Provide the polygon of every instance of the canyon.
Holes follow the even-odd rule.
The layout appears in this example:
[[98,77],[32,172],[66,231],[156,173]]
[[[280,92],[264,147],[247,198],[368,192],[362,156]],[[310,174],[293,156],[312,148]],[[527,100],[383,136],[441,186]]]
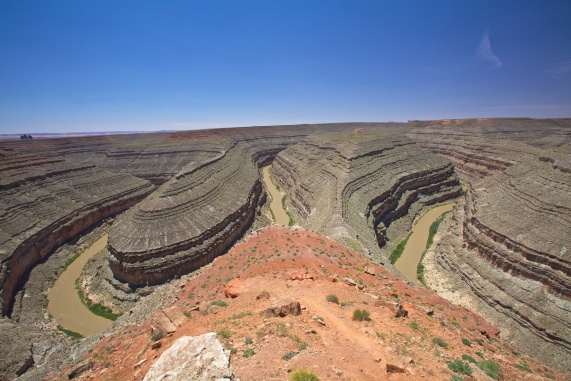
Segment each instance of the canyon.
[[[108,290],[119,299],[133,299],[121,312],[126,312],[108,333],[132,323],[129,316],[142,303],[148,303],[142,322],[152,314],[147,299],[207,266],[255,231],[271,223],[261,168],[270,165],[271,176],[287,196],[285,206],[295,225],[332,239],[392,273],[401,274],[388,261],[389,254],[407,236],[416,218],[433,206],[457,199],[457,204],[441,226],[437,243],[433,246],[435,275],[450,282],[436,281],[427,273],[427,284],[444,295],[452,283],[468,305],[501,329],[502,337],[520,351],[529,354],[565,373],[571,366],[571,303],[570,299],[571,195],[571,119],[475,119],[392,123],[356,123],[240,128],[179,132],[0,142],[0,238],[2,325],[11,329],[0,329],[0,351],[2,377],[10,379],[16,375],[31,379],[69,361],[70,353],[86,353],[103,335],[72,344],[49,324],[40,283],[52,284],[68,259],[75,254],[90,231],[109,232],[109,244],[90,266],[101,271],[98,288]],[[45,346],[68,348],[57,361],[29,339],[13,342],[13,330],[24,330],[29,337],[47,337]],[[92,300],[97,300],[97,287],[85,291]],[[219,285],[207,286],[214,296]],[[121,309],[120,303],[108,307]]]

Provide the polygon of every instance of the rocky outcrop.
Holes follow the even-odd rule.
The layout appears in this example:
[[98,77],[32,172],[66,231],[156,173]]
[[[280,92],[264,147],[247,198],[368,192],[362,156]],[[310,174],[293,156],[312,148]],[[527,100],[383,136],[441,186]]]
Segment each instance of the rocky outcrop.
[[257,167],[252,161],[252,152],[241,144],[236,144],[207,165],[189,169],[184,167],[177,176],[165,184],[151,197],[140,204],[115,223],[110,232],[109,239],[110,265],[115,278],[134,286],[140,286],[157,284],[175,276],[183,274],[211,262],[214,258],[224,252],[243,234],[253,221],[262,196],[262,189]]
[[228,358],[225,353],[224,349],[216,337],[216,333],[208,333],[203,335],[194,337],[186,336],[180,338],[168,349],[164,352],[148,371],[143,380],[144,381],[157,381],[161,380],[184,381],[220,381],[233,379],[233,372]]
[[26,160],[26,157],[15,157],[11,160],[3,161],[0,167],[1,178],[0,183],[0,291],[3,315],[9,313],[14,293],[30,269],[61,244],[109,216],[116,214],[134,205],[152,191],[153,187],[148,181],[124,174],[115,174],[100,170],[91,165],[74,164],[64,160],[37,157]]
[[[571,325],[571,258],[568,251],[571,246],[571,160],[567,149],[568,143],[548,149],[534,147],[518,140],[519,135],[511,134],[512,140],[505,139],[516,127],[512,124],[510,128],[498,127],[496,132],[500,139],[489,140],[493,128],[484,126],[480,129],[438,127],[434,124],[430,127],[413,130],[409,135],[425,147],[453,161],[458,171],[463,172],[467,190],[463,201],[454,211],[453,218],[442,227],[443,237],[437,252],[437,260],[442,267],[461,279],[475,298],[479,310],[502,328],[503,335],[510,338],[524,352],[529,350],[553,366],[562,369],[571,367]],[[547,128],[540,123],[535,126],[521,125],[521,140],[528,141],[534,136],[541,140],[536,146],[564,142],[571,134],[571,128],[553,127]]]
[[314,135],[280,153],[276,158],[272,168],[273,177],[282,185],[288,195],[288,204],[295,217],[296,223],[327,234],[353,237],[365,243],[371,251],[396,244],[408,228],[414,218],[423,207],[448,200],[461,194],[461,189],[450,162],[442,159],[425,150],[406,137],[385,132],[356,131],[352,133]]

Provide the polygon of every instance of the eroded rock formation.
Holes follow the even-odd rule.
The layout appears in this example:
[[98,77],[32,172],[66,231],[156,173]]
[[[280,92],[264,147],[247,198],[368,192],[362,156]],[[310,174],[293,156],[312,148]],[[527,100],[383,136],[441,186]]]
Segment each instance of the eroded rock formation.
[[383,131],[355,131],[351,133],[313,135],[281,152],[276,158],[272,167],[273,175],[289,196],[289,204],[299,224],[326,234],[357,238],[373,251],[386,246],[389,240],[393,246],[403,235],[418,212],[424,207],[459,196],[461,189],[450,162],[442,159],[422,148],[406,137]]
[[[551,365],[563,369],[571,367],[571,257],[568,251],[571,246],[571,159],[566,144],[548,149],[535,147],[518,140],[518,134],[513,133],[514,125],[510,123],[509,128],[496,125],[497,139],[491,139],[481,130],[491,130],[485,126],[480,129],[445,126],[432,122],[430,126],[411,131],[410,136],[428,149],[453,161],[457,170],[462,173],[467,186],[466,196],[455,210],[453,217],[443,231],[444,236],[437,250],[438,263],[445,269],[462,279],[476,297],[476,303],[486,315],[502,328],[505,336],[512,338],[522,351],[531,350]],[[571,128],[551,125],[548,129],[540,123],[535,127],[519,126],[526,141],[536,138],[540,147],[563,143],[571,138]]]

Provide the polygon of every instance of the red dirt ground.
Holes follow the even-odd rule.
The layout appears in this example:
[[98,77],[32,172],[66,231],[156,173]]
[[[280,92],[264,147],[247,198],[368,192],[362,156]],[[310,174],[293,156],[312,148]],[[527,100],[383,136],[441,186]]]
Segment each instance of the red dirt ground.
[[[501,380],[543,380],[546,375],[562,381],[564,377],[533,359],[516,355],[514,350],[500,339],[498,330],[478,315],[444,300],[428,289],[412,287],[384,267],[375,265],[352,250],[314,232],[277,227],[258,230],[226,254],[195,274],[178,293],[175,305],[191,316],[173,334],[161,339],[161,348],[151,349],[151,319],[143,326],[132,326],[101,341],[88,356],[95,364],[91,370],[81,375],[78,379],[115,380],[141,380],[158,357],[180,336],[192,336],[215,331],[226,348],[235,350],[230,360],[235,374],[241,381],[258,380],[287,380],[292,370],[303,368],[311,370],[323,380],[450,380],[452,373],[446,363],[467,354],[478,361],[483,357],[501,363]],[[298,316],[266,317],[264,313],[274,299],[289,299],[301,302],[302,314]],[[235,299],[224,296],[225,285],[234,278],[240,278],[232,282],[240,293]],[[370,314],[370,320],[361,322],[351,320],[355,309],[366,309]],[[408,318],[396,318],[393,305],[400,302],[409,313]],[[493,380],[482,371],[472,365],[474,380]],[[209,313],[204,312],[213,301],[224,301],[227,305]],[[387,363],[405,367],[405,373],[387,373]],[[363,289],[349,285],[342,279],[347,276],[356,281]],[[326,301],[327,295],[337,295],[340,305]],[[447,344],[446,348],[432,342],[437,336]],[[246,349],[253,349],[255,354],[249,358],[242,355]],[[297,353],[289,361],[282,358],[288,351]],[[58,374],[47,379],[58,379],[67,373],[69,367]],[[269,299],[256,299],[264,290],[270,294]],[[365,267],[374,268],[375,275],[364,273]],[[462,338],[470,340],[471,346],[463,344]],[[426,314],[429,310],[434,311],[433,317]],[[490,340],[480,332],[487,331]],[[251,338],[252,344],[246,344],[246,338]],[[527,365],[533,373],[523,370]],[[317,315],[324,323],[317,321]]]

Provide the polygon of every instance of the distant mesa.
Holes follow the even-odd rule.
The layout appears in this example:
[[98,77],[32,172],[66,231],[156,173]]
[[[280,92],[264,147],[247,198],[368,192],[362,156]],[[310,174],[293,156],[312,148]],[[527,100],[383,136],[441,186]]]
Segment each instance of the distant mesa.
[[20,136],[20,139],[23,140],[29,140],[33,139],[32,135],[30,134],[24,134]]

